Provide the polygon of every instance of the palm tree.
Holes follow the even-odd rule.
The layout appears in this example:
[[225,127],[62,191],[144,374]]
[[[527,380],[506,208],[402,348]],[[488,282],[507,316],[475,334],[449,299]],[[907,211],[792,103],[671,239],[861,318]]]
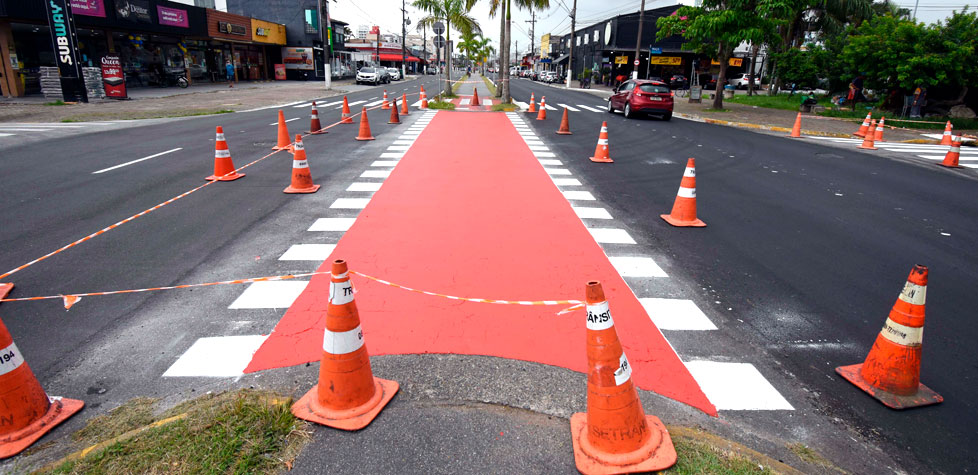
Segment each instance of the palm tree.
[[[490,4],[490,14],[499,13],[501,18],[501,35],[499,53],[499,66],[500,72],[498,76],[501,87],[499,88],[502,92],[502,102],[507,103],[511,102],[511,97],[509,79],[509,61],[511,38],[511,17],[512,7],[514,2],[518,8],[529,9],[548,9],[550,5],[550,0],[488,0]],[[479,0],[466,0],[466,5],[470,10]]]
[[482,37],[478,41],[476,46],[477,54],[477,62],[481,64],[483,76],[485,73],[485,64],[489,56],[493,54],[495,50],[491,45],[491,39]]
[[463,32],[460,36],[460,40],[456,46],[459,51],[463,52],[469,61],[475,62],[479,56],[480,40],[480,36],[472,32]]
[[445,95],[452,95],[451,80],[451,71],[452,67],[450,34],[453,23],[461,33],[469,33],[480,29],[478,22],[468,13],[470,9],[462,0],[414,0],[411,5],[429,14],[420,20],[419,24],[430,27],[440,20],[445,20],[447,51],[446,58],[446,82],[444,90]]

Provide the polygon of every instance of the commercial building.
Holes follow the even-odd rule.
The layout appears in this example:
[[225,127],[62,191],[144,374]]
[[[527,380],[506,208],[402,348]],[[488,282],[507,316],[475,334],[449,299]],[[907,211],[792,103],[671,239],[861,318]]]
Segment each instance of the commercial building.
[[[273,64],[280,61],[280,45],[285,43],[284,26],[250,18],[165,0],[69,0],[77,34],[77,56],[82,66],[97,67],[105,55],[119,56],[127,87],[154,86],[160,84],[162,76],[167,73],[185,74],[194,82],[221,82],[227,80],[226,65],[229,60],[234,64],[237,80],[259,80],[272,78],[274,74]],[[2,61],[0,87],[4,96],[17,96],[40,93],[41,67],[55,66],[55,56],[44,3],[40,1],[0,0],[0,54]],[[256,28],[261,28],[264,35],[255,35]]]

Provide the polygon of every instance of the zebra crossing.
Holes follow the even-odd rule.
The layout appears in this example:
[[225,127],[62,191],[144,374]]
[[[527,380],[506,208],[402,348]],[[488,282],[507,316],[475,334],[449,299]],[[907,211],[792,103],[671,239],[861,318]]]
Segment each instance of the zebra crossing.
[[[899,143],[889,142],[876,142],[875,145],[879,150],[908,154],[914,157],[936,162],[942,161],[950,148],[949,146],[926,144]],[[960,154],[959,163],[962,167],[971,168],[978,168],[978,148],[968,147],[961,147]],[[856,147],[863,143],[863,139],[855,139],[828,137],[806,136],[807,138],[848,145]]]
[[21,135],[42,134],[54,132],[80,132],[84,129],[99,128],[108,128],[118,123],[116,122],[95,122],[73,123],[0,123],[0,137],[9,137]]
[[[584,111],[589,112],[602,113],[607,110],[607,105],[570,104],[559,103],[556,108],[549,104],[546,105],[546,109],[552,111],[562,110],[565,106],[569,112],[579,112]],[[523,110],[529,109],[529,104],[526,102],[514,100],[513,99],[513,104],[517,105]]]

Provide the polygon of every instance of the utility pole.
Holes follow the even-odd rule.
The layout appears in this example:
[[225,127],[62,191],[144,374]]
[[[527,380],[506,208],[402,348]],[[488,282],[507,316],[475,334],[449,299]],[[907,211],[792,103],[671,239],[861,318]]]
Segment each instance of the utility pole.
[[379,26],[376,26],[377,30],[376,37],[376,46],[377,62],[376,66],[380,68],[381,62],[380,49],[381,35]]
[[404,79],[406,75],[406,61],[407,63],[406,54],[406,9],[405,0],[402,0],[402,56],[401,74],[401,78]]
[[573,50],[576,32],[576,10],[577,0],[574,0],[572,9],[571,10],[571,32],[569,40],[568,70],[566,84],[566,88],[570,88],[573,74],[573,69],[572,65],[573,57]]
[[423,45],[422,43],[423,52],[424,68],[422,72],[426,73],[427,71],[429,59],[426,48],[427,44],[426,35],[426,26],[422,26],[423,34]]
[[534,11],[531,6],[531,20],[524,21],[531,24],[530,34],[531,46],[530,50],[531,60],[531,70],[535,70],[535,54],[534,50],[535,46],[535,24],[537,20],[535,18],[535,10]]
[[645,4],[645,0],[642,0],[641,2],[639,22],[638,25],[638,33],[636,42],[635,55],[635,63],[634,61],[633,66],[632,79],[638,79],[638,61],[640,57],[641,44],[642,40],[642,35],[644,16]]
[[[320,17],[320,28],[321,38],[323,45],[323,56],[325,83],[325,89],[331,89],[331,46],[332,40],[331,21],[329,17],[328,0],[319,0],[318,4]],[[326,19],[325,24],[323,24],[322,19]]]

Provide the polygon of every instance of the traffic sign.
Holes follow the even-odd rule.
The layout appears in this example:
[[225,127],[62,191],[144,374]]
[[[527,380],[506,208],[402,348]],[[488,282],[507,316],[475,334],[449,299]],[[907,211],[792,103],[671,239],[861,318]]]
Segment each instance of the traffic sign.
[[656,55],[658,54],[662,54],[662,49],[659,47],[650,47],[650,54]]
[[436,22],[432,27],[433,32],[437,35],[442,35],[445,31],[445,27],[443,23],[441,22]]
[[445,38],[442,36],[438,35],[433,38],[434,45],[438,48],[440,48],[444,47],[445,43]]
[[637,66],[638,66],[640,62],[639,61],[638,59],[635,59],[633,62],[634,65]]

